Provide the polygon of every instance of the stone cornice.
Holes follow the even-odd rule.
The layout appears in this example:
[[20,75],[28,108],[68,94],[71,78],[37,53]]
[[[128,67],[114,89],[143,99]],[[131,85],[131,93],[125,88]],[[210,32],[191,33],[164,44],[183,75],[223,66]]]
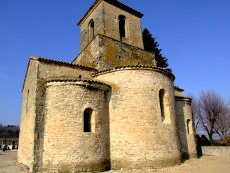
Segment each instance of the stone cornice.
[[191,97],[177,96],[175,96],[176,101],[186,101],[190,103],[191,103],[192,99]]
[[48,84],[51,83],[55,83],[57,82],[65,84],[76,84],[83,85],[87,87],[92,87],[93,84],[97,84],[102,85],[108,87],[107,89],[110,89],[111,87],[111,86],[105,83],[94,80],[77,79],[49,79],[51,80],[46,80],[47,85]]
[[175,80],[175,76],[170,72],[170,70],[157,67],[151,66],[136,65],[132,66],[128,66],[118,67],[111,69],[100,71],[97,72],[91,75],[94,77],[104,74],[113,72],[123,70],[150,70],[158,71],[165,74],[169,77],[170,77],[170,79],[174,81]]

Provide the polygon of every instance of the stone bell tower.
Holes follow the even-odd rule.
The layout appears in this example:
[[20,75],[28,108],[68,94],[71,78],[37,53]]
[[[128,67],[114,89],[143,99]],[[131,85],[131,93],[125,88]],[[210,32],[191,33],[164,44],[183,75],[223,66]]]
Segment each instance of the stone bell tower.
[[139,48],[143,48],[142,31],[141,29],[140,18],[144,15],[139,12],[127,6],[126,6],[115,0],[97,0],[86,13],[83,17],[78,23],[81,28],[81,51],[92,41],[97,34],[100,34],[114,39]]
[[110,69],[118,66],[141,65],[155,66],[153,55],[145,51],[144,52],[141,24],[141,18],[143,14],[123,4],[116,0],[97,0],[89,9],[78,23],[81,29],[80,54],[72,63],[77,64],[88,66],[92,66],[97,69],[100,70]]

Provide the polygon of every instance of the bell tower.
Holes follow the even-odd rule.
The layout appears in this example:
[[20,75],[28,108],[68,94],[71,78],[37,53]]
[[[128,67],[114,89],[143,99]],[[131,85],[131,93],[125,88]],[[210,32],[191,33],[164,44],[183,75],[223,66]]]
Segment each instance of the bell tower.
[[96,0],[94,4],[90,8],[83,17],[78,23],[81,29],[81,51],[88,45],[97,34],[105,35],[106,36],[118,40],[136,47],[143,48],[142,31],[141,29],[140,18],[144,15],[139,12],[123,4],[116,0]]
[[81,53],[73,62],[74,64],[78,64],[87,66],[91,66],[99,70],[103,70],[119,66],[130,65],[149,65],[154,66],[153,55],[144,51],[141,23],[141,18],[143,14],[123,4],[117,0],[96,0],[94,3],[80,20],[78,23],[81,31],[80,35],[80,49]]

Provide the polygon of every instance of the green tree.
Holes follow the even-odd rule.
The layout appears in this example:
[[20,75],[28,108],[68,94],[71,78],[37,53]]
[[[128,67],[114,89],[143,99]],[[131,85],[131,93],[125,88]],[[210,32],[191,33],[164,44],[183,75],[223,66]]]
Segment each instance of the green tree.
[[167,59],[168,60],[166,57],[162,56],[161,51],[162,50],[158,48],[159,45],[157,41],[156,40],[149,31],[148,29],[144,28],[143,33],[142,31],[144,45],[144,49],[147,51],[155,54],[155,59],[157,62],[157,67],[161,67],[166,68],[168,67]]

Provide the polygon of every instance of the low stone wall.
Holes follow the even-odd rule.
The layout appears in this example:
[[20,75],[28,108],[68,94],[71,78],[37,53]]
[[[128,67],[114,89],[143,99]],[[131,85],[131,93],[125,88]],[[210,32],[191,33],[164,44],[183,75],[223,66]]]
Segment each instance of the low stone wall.
[[202,146],[202,154],[204,155],[208,155],[223,156],[230,156],[230,146]]

